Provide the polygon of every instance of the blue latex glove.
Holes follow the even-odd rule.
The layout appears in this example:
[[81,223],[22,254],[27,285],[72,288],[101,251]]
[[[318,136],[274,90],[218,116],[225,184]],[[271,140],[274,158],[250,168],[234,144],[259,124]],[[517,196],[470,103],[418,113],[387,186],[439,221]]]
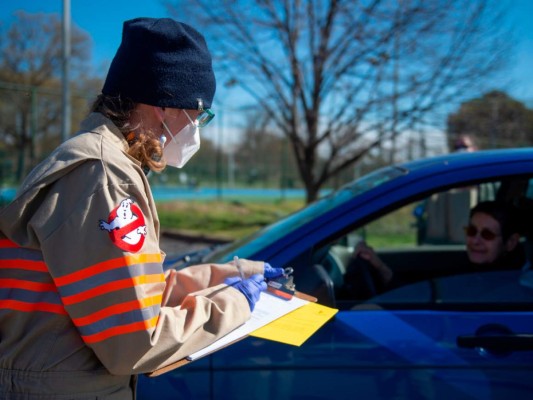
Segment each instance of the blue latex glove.
[[275,268],[270,265],[270,264],[265,262],[264,265],[264,275],[266,279],[270,279],[278,277],[283,275],[284,273],[284,269],[282,268]]
[[261,291],[266,291],[267,287],[264,276],[260,274],[254,274],[250,278],[243,280],[239,277],[234,277],[226,278],[224,281],[225,284],[232,286],[241,292],[246,298],[249,304],[251,311],[253,311],[256,303],[259,300]]

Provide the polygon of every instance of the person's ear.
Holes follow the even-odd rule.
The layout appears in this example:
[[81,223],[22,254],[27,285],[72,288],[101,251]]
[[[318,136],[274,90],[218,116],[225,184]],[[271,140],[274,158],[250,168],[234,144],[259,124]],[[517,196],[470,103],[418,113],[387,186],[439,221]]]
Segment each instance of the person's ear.
[[518,233],[514,233],[508,238],[505,244],[506,251],[509,252],[513,251],[516,247],[518,244],[520,239],[520,235]]

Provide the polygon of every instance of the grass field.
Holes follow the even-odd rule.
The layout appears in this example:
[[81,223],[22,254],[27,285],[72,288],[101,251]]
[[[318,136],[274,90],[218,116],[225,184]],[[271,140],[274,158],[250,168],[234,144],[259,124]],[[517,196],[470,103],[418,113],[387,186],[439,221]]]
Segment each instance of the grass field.
[[186,233],[207,235],[229,240],[239,239],[301,208],[305,203],[300,200],[279,200],[255,202],[251,201],[216,201],[160,202],[157,206],[162,229],[178,230]]
[[[226,240],[234,240],[245,236],[305,206],[302,200],[242,201],[213,201],[162,202],[157,204],[162,229],[176,230],[184,233],[214,237]],[[413,224],[412,207],[408,206],[398,210],[366,226],[359,234],[365,238],[374,248],[384,248],[410,246],[416,244],[416,231]]]

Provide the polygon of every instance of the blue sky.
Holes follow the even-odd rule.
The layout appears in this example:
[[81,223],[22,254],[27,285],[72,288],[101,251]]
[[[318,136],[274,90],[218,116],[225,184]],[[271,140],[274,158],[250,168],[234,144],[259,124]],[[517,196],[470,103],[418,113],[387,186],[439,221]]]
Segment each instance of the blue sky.
[[[92,58],[95,65],[101,65],[111,60],[120,42],[122,21],[141,16],[152,17],[160,17],[165,16],[164,8],[159,0],[71,0],[71,14],[73,23],[88,33],[93,41],[93,51]],[[527,102],[529,106],[533,108],[533,0],[509,0],[511,7],[511,19],[518,37],[516,57],[513,61],[514,66],[504,77],[512,80],[512,84],[506,89],[511,95],[521,101]],[[62,13],[63,0],[0,0],[0,23],[9,24],[14,11],[20,9],[30,12]],[[494,87],[498,87],[497,81]]]
[[[96,65],[111,60],[120,42],[123,21],[138,17],[160,17],[165,16],[164,8],[159,0],[71,0],[70,3],[72,23],[88,33],[91,37],[93,42],[93,59]],[[4,24],[8,24],[16,10],[22,10],[32,13],[42,12],[62,14],[63,0],[1,0],[0,11],[0,21]]]

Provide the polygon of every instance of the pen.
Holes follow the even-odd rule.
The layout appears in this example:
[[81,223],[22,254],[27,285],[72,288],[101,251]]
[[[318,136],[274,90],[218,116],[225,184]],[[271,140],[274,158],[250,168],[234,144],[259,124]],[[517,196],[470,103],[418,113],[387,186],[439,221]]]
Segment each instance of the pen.
[[241,279],[244,280],[244,275],[241,264],[240,265],[240,261],[238,257],[239,256],[234,256],[234,262],[239,272]]

